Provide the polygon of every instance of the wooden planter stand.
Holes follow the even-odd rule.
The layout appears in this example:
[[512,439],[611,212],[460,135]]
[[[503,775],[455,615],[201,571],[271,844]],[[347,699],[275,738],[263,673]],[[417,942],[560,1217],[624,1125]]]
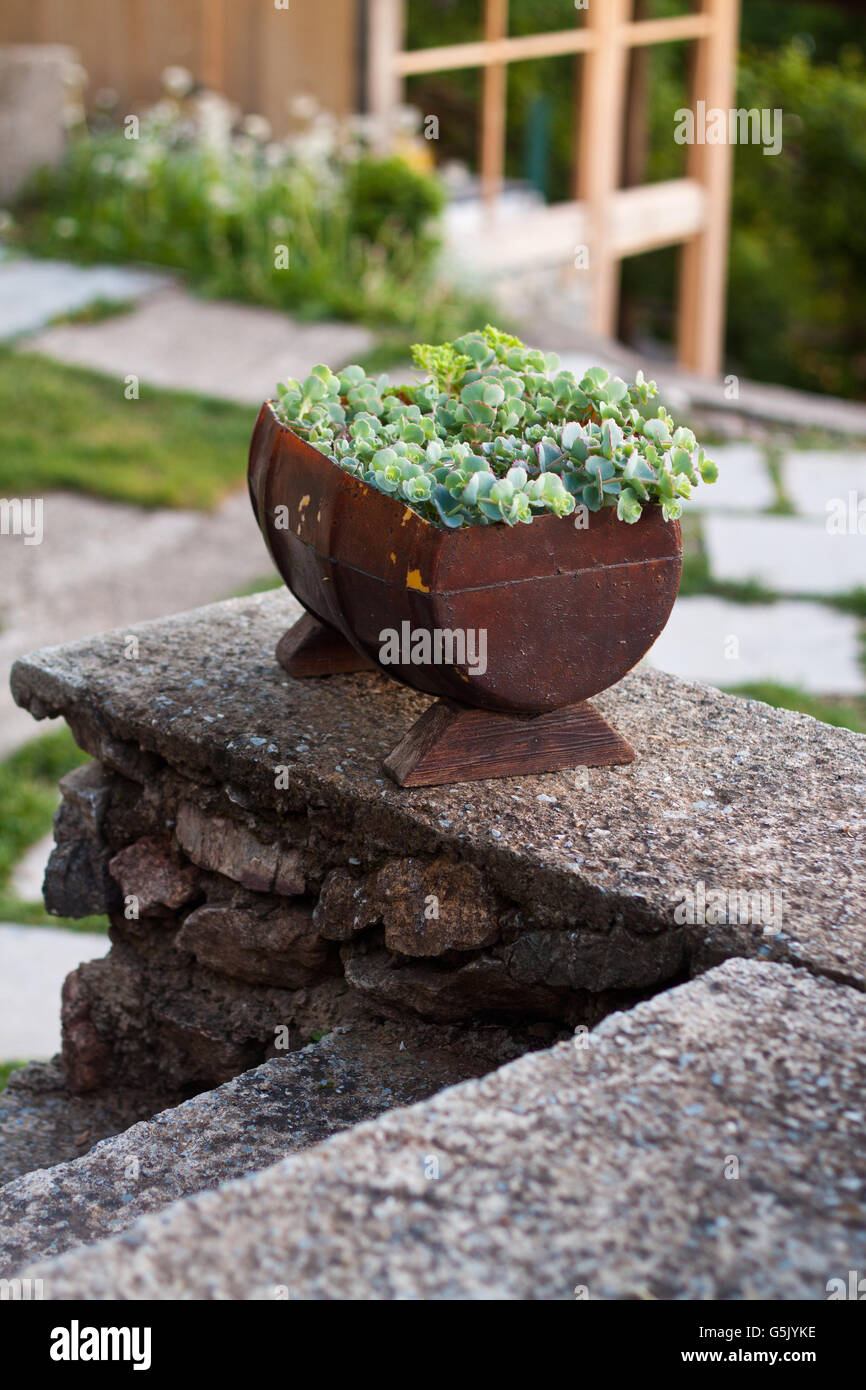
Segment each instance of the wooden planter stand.
[[[636,758],[632,746],[586,701],[538,715],[511,715],[479,709],[448,698],[440,698],[427,708],[383,762],[384,771],[401,787],[428,786],[554,771],[585,765],[627,764]],[[379,669],[340,634],[306,614],[286,632],[275,650],[279,664],[294,678],[305,678]]]

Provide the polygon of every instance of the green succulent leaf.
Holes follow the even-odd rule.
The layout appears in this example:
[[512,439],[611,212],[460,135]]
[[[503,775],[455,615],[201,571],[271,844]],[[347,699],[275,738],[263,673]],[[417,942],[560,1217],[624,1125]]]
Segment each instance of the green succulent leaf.
[[660,506],[665,519],[676,520],[694,485],[715,480],[719,472],[687,427],[677,427],[665,408],[657,408],[658,388],[638,371],[632,387],[600,367],[590,368],[578,382],[554,354],[545,354],[488,325],[451,343],[415,345],[411,355],[427,379],[404,386],[391,385],[383,374],[372,379],[355,363],[336,373],[318,363],[302,382],[290,378],[278,385],[273,408],[279,420],[340,467],[407,504],[433,524],[454,529],[465,525],[526,524],[542,512],[565,518],[579,505],[593,512],[611,506],[623,522],[634,525],[647,507]]

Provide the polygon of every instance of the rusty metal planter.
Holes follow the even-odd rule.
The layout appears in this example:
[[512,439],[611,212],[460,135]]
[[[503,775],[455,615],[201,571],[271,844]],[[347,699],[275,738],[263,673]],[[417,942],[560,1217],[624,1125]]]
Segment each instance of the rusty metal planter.
[[[528,525],[444,529],[429,523],[402,502],[351,475],[280,423],[268,403],[259,414],[250,449],[249,486],[255,514],[279,574],[311,615],[344,638],[361,658],[402,682],[460,707],[471,706],[501,715],[539,716],[577,705],[618,681],[649,649],[665,625],[676,596],[681,570],[680,525],[664,520],[659,506],[650,507],[634,526],[619,521],[612,507],[590,515],[584,530],[571,519],[540,514]],[[486,631],[486,671],[472,670],[465,664],[380,664],[384,632],[402,633],[404,623],[412,633]]]

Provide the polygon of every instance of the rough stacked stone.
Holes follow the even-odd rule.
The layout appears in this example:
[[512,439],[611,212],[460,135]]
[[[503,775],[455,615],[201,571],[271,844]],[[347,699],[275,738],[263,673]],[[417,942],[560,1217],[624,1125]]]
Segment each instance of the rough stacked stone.
[[48,866],[45,897],[53,910],[73,917],[96,912],[109,914],[113,949],[106,958],[83,965],[66,979],[63,997],[64,1058],[72,1090],[83,1092],[131,1081],[195,1088],[224,1081],[282,1048],[300,1047],[314,1034],[367,1013],[417,1015],[439,1023],[494,1017],[549,1022],[547,1036],[583,1018],[599,1018],[610,1002],[580,990],[550,987],[507,965],[528,921],[520,906],[491,888],[479,867],[440,855],[425,858],[363,850],[368,871],[346,850],[345,829],[294,816],[288,823],[230,806],[230,789],[190,781],[176,770],[150,762],[143,784],[95,762],[63,778],[56,847]]

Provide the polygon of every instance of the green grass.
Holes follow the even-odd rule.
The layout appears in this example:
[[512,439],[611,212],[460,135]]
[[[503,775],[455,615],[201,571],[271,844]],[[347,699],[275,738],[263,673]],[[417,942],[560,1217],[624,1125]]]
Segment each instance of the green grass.
[[768,447],[766,458],[766,467],[772,483],[775,495],[775,502],[769,510],[770,514],[789,516],[796,514],[796,508],[787,491],[786,482],[782,465],[782,450],[780,446],[774,443]]
[[87,324],[98,323],[110,318],[125,315],[136,307],[135,300],[114,300],[101,297],[97,298],[79,309],[58,315],[50,320],[50,325]]
[[39,494],[50,489],[67,488],[142,506],[212,508],[227,492],[242,486],[256,410],[227,402],[156,389],[141,381],[139,400],[125,400],[122,366],[116,378],[64,365],[34,354],[17,353],[0,348],[0,496]]
[[756,699],[773,706],[792,710],[807,714],[824,723],[866,734],[866,697],[816,697],[796,688],[783,686],[772,682],[757,682],[728,688],[729,693]]
[[0,1093],[5,1089],[12,1071],[22,1068],[26,1063],[22,1061],[16,1061],[0,1062]]
[[276,572],[252,581],[248,584],[233,592],[229,597],[247,597],[258,593],[283,587],[283,579]]
[[30,846],[50,832],[58,800],[58,782],[64,774],[90,760],[75,744],[70,732],[64,727],[32,740],[0,763],[0,920],[36,926],[64,926],[75,930],[105,932],[107,928],[105,917],[91,917],[74,921],[49,915],[41,905],[21,902],[10,891],[10,879],[14,866]]

